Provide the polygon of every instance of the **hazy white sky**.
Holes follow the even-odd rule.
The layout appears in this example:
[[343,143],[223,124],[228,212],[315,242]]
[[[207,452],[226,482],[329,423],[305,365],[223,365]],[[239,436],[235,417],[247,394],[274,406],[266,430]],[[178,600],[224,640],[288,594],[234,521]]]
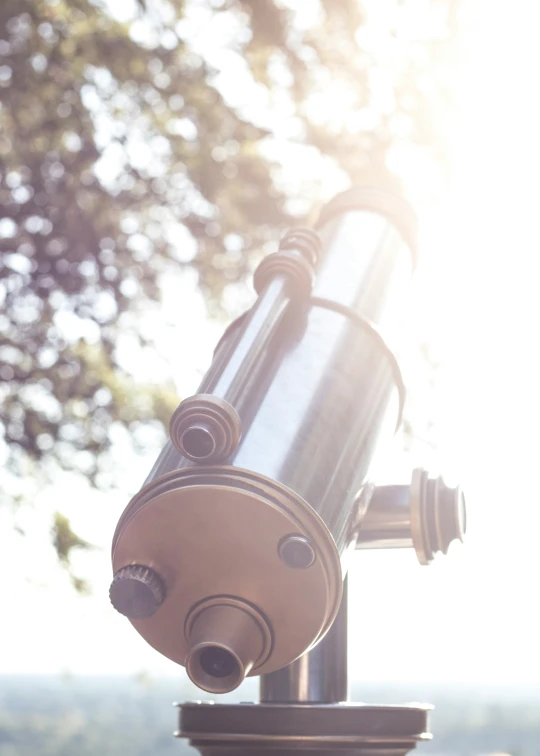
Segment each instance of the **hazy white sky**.
[[[351,571],[351,669],[353,677],[369,679],[479,680],[540,682],[538,596],[540,508],[537,472],[539,468],[540,386],[539,312],[540,262],[539,236],[540,112],[537,101],[540,52],[536,37],[540,19],[538,5],[522,0],[512,3],[465,0],[465,55],[460,82],[461,114],[454,125],[455,184],[442,206],[424,210],[422,246],[426,263],[412,296],[411,327],[434,342],[444,362],[435,396],[440,468],[460,474],[469,506],[469,536],[466,547],[457,547],[430,568],[420,568],[412,552],[357,552]],[[28,522],[30,534],[26,539],[11,538],[0,554],[0,567],[11,577],[3,607],[11,606],[11,620],[2,624],[0,672],[31,672],[134,673],[143,669],[156,674],[184,674],[182,670],[150,649],[108,603],[110,572],[108,550],[114,527],[129,496],[91,492],[83,482],[69,477],[53,491],[44,491]],[[103,551],[79,559],[94,576],[94,595],[90,598],[75,597],[40,537],[50,512],[60,505],[86,538],[103,546]],[[200,317],[201,330],[177,333],[178,366],[183,372],[182,392],[193,392],[219,328],[203,322],[204,311],[188,277],[181,306],[192,324]],[[403,482],[412,466],[437,464],[432,454],[405,459],[397,446],[388,463]],[[145,477],[145,465],[119,470],[119,483],[134,492]],[[0,508],[0,525],[5,531],[10,519]],[[32,577],[21,585],[20,572]]]

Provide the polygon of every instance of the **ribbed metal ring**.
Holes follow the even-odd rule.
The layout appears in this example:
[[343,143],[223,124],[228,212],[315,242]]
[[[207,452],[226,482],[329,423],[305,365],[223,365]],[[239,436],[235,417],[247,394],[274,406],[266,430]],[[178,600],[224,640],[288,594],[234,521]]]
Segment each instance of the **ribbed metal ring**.
[[281,275],[286,276],[290,282],[291,296],[309,297],[313,288],[314,276],[314,269],[301,252],[294,249],[283,249],[270,255],[263,259],[254,273],[253,282],[256,292],[260,294],[269,281]]
[[[241,421],[237,411],[229,402],[211,394],[197,394],[182,401],[171,418],[169,429],[170,439],[183,456],[196,462],[211,463],[223,460],[230,456],[236,449],[241,435]],[[189,433],[199,431],[205,433],[211,441],[211,446],[207,453],[195,453],[188,445]]]

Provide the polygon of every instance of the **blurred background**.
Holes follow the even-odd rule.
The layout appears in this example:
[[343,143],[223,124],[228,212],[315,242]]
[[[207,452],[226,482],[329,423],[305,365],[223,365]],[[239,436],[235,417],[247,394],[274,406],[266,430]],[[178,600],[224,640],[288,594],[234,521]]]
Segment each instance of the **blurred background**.
[[[434,742],[418,749],[433,756],[506,753],[516,756],[540,754],[540,672],[538,434],[540,417],[538,177],[540,173],[537,34],[540,12],[535,3],[462,0],[3,0],[0,6],[0,569],[0,756],[35,754],[171,754],[189,750],[170,735],[176,724],[171,701],[202,697],[179,668],[153,651],[109,604],[110,542],[119,514],[139,487],[165,440],[167,420],[179,400],[194,392],[227,323],[252,303],[251,274],[261,257],[275,250],[283,229],[312,221],[322,203],[352,183],[374,183],[404,192],[414,204],[421,222],[420,264],[406,314],[390,340],[400,358],[409,392],[405,424],[372,473],[376,482],[407,482],[415,465],[463,483],[469,509],[469,540],[427,569],[409,552],[356,552],[351,570],[350,667],[354,700],[373,702],[432,701]],[[258,694],[252,679],[227,699],[250,700]]]

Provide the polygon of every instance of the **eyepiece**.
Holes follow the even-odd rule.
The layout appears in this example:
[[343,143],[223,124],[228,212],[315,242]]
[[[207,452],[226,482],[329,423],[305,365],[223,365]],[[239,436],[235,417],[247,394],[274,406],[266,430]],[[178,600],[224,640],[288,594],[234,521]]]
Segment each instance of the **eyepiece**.
[[186,635],[190,647],[185,660],[186,669],[189,677],[197,686],[211,693],[227,693],[237,688],[253,668],[261,664],[268,655],[271,645],[270,631],[264,619],[254,608],[239,600],[227,597],[211,599],[194,609],[188,618],[186,626]]
[[232,691],[239,686],[246,676],[246,672],[240,660],[230,649],[215,644],[196,646],[188,655],[186,659],[186,669],[189,677],[197,686],[209,692],[218,694]]

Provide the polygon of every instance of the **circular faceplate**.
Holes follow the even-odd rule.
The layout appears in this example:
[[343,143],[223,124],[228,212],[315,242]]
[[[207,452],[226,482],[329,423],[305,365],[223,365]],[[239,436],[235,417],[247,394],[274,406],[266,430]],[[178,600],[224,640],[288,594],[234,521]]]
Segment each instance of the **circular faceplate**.
[[[316,642],[329,627],[339,606],[341,579],[338,556],[331,538],[311,509],[304,503],[286,507],[253,492],[225,485],[204,484],[171,487],[131,510],[131,516],[124,520],[115,540],[113,566],[115,572],[123,566],[136,563],[150,567],[160,575],[166,587],[166,599],[152,617],[132,620],[133,625],[149,644],[174,661],[183,665],[188,648],[184,630],[187,615],[196,604],[213,596],[232,596],[252,604],[265,616],[272,630],[273,644],[270,656],[251,673],[260,674],[278,669],[294,660]],[[277,545],[291,532],[309,538],[317,557],[309,569],[290,569],[280,558]]]

